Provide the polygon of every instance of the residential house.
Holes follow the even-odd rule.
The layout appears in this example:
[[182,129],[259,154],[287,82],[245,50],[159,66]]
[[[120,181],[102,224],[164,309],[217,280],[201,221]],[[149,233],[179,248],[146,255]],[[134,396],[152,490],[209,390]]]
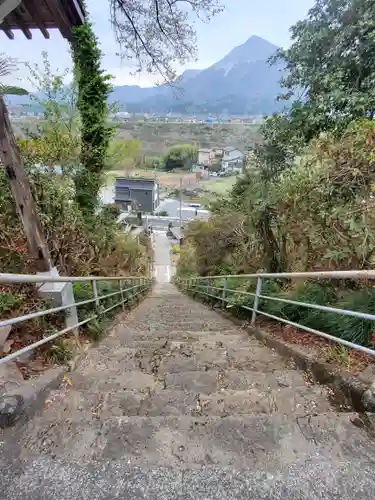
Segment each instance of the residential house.
[[223,156],[223,152],[224,152],[223,148],[219,147],[216,147],[212,148],[212,150],[213,153],[215,158],[221,158]]
[[115,203],[120,206],[121,210],[128,211],[137,211],[151,213],[155,211],[159,204],[159,184],[157,180],[136,178],[125,178],[117,177],[115,183]]
[[223,151],[222,164],[222,171],[227,172],[242,172],[243,165],[245,157],[244,153],[242,153],[239,149],[232,147],[225,147]]
[[214,155],[212,149],[207,149],[203,148],[198,150],[198,165],[204,166],[207,167],[211,165],[214,158]]
[[209,167],[220,161],[223,154],[223,148],[217,147],[213,147],[215,148],[203,148],[198,150],[198,165]]

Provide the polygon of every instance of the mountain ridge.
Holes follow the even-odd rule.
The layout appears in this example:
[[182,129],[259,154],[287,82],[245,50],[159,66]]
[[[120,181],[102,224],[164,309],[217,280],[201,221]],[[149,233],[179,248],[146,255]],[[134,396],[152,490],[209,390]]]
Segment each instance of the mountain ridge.
[[[117,103],[121,111],[126,111],[133,113],[168,114],[166,113],[193,114],[240,115],[266,115],[280,110],[282,105],[276,101],[276,97],[281,91],[279,80],[284,67],[281,62],[270,67],[268,60],[276,51],[279,47],[254,34],[243,44],[235,47],[221,59],[207,68],[203,69],[189,69],[184,71],[175,85],[164,84],[159,86],[149,87],[142,87],[134,85],[115,86],[109,99],[109,103]],[[18,96],[9,96],[8,103],[15,105],[29,104],[31,99]]]
[[200,70],[186,70],[181,76],[177,84],[178,92],[168,85],[144,88],[138,86],[135,92],[134,87],[124,86],[115,88],[110,100],[118,101],[125,111],[132,112],[164,113],[169,112],[190,113],[267,114],[280,109],[280,104],[276,102],[276,96],[281,92],[279,81],[283,67],[281,64],[269,66],[268,59],[277,51],[278,47],[258,36],[253,35],[243,44],[235,47],[221,59],[207,68]]

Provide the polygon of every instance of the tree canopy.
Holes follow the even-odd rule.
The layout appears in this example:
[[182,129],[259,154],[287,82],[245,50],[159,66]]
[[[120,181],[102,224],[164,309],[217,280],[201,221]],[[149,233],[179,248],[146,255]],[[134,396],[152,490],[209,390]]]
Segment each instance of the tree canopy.
[[371,0],[317,0],[315,6],[310,10],[306,19],[298,22],[291,28],[292,44],[287,50],[280,49],[273,60],[286,62],[286,73],[280,84],[287,90],[281,99],[294,100],[289,117],[295,120],[303,127],[301,132],[309,141],[318,130],[339,129],[343,130],[353,119],[364,117],[373,118],[375,111],[375,95],[373,91],[373,85],[375,74],[375,38],[374,34],[375,24],[375,2]]
[[169,149],[164,157],[165,169],[169,171],[176,169],[191,169],[192,165],[197,159],[197,147],[187,144],[182,145],[176,145],[170,148]]

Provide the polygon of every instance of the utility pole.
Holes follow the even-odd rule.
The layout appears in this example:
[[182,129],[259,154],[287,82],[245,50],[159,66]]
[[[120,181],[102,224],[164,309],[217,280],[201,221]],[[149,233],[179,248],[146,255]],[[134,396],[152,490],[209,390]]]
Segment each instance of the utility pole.
[[29,181],[25,172],[18,148],[10,122],[8,112],[2,96],[0,94],[0,160],[5,170],[6,176],[9,182],[12,194],[16,204],[17,211],[21,221],[27,238],[30,254],[36,265],[38,272],[46,272],[50,271],[52,267],[48,247],[44,237],[34,201],[32,195]]
[[182,190],[183,180],[181,176],[180,178],[180,216],[179,221],[180,233],[180,237],[181,239],[182,225]]

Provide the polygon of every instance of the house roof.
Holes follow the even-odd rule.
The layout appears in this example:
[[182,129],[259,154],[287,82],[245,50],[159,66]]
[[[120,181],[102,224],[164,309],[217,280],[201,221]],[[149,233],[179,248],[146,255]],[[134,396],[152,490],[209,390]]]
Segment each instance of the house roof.
[[45,38],[50,38],[48,29],[55,28],[59,29],[63,37],[68,39],[72,39],[72,27],[83,24],[85,19],[82,0],[0,0],[0,29],[6,34],[9,39],[14,39],[14,35],[13,30],[21,30],[27,39],[31,39],[32,35],[31,30],[39,29]]
[[236,150],[237,150],[237,148],[230,146],[228,146],[222,149],[226,152],[230,152]]
[[126,188],[126,187],[134,189],[151,190],[155,189],[154,188],[155,183],[158,184],[158,181],[153,179],[149,179],[137,178],[138,179],[124,178],[118,177],[115,181],[115,187],[118,188]]

